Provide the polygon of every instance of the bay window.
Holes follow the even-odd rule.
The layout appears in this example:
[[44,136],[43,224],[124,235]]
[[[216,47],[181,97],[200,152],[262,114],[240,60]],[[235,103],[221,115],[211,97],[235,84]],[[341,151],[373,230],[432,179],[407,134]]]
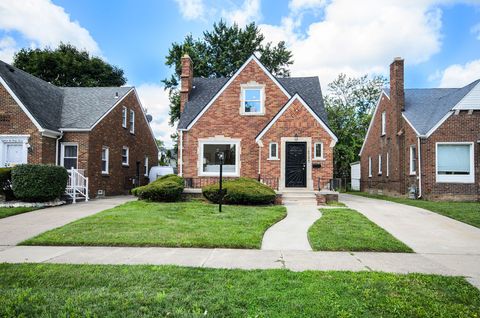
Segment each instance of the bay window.
[[459,142],[457,143],[436,143],[436,181],[440,183],[474,183],[474,143],[465,143]]
[[220,164],[219,153],[223,153],[224,160],[223,165],[223,175],[228,176],[239,176],[239,170],[240,158],[239,153],[240,149],[240,145],[239,141],[201,141],[199,144],[200,162],[199,171],[199,175],[204,176],[219,176]]

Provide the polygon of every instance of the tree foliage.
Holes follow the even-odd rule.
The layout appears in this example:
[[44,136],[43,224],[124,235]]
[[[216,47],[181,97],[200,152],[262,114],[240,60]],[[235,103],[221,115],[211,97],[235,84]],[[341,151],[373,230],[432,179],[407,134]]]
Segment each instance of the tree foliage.
[[107,63],[100,58],[91,56],[87,51],[78,49],[70,44],[61,43],[58,48],[54,49],[49,48],[43,49],[22,49],[15,54],[13,65],[48,82],[58,86],[78,87],[111,86],[122,86],[127,82],[123,70]]
[[366,75],[358,78],[349,78],[344,74],[340,74],[333,82],[328,85],[328,93],[325,97],[325,105],[328,117],[329,125],[337,136],[338,141],[334,149],[334,171],[335,177],[342,178],[349,178],[350,174],[350,163],[358,161],[359,157],[359,153],[369,125],[372,116],[372,112],[378,99],[382,89],[386,82],[385,78],[381,76],[377,76],[370,78]]
[[168,78],[163,80],[166,89],[170,90],[170,124],[173,125],[180,118],[180,103],[178,87],[181,73],[181,57],[185,54],[189,55],[193,63],[193,72],[195,77],[225,77],[232,76],[253,53],[257,53],[260,60],[270,72],[276,76],[285,77],[290,76],[289,67],[292,63],[292,54],[286,47],[283,41],[275,45],[271,43],[264,43],[264,37],[255,23],[248,24],[244,29],[235,24],[229,26],[223,21],[213,24],[213,31],[205,31],[202,38],[194,39],[191,35],[187,35],[182,43],[173,43],[166,58],[166,65],[174,67],[174,73]]

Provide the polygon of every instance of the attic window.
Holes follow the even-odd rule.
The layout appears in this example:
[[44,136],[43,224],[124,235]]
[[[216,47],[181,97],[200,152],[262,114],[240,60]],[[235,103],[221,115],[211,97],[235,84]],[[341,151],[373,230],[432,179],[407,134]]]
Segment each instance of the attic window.
[[241,92],[241,115],[264,115],[265,111],[264,106],[264,87],[259,85],[242,85]]

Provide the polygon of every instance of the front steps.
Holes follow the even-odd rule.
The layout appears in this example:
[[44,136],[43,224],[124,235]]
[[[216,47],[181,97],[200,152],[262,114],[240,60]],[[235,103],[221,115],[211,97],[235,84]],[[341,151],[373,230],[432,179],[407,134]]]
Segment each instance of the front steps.
[[282,203],[285,205],[317,205],[316,193],[314,191],[302,190],[289,190],[285,191],[282,191]]

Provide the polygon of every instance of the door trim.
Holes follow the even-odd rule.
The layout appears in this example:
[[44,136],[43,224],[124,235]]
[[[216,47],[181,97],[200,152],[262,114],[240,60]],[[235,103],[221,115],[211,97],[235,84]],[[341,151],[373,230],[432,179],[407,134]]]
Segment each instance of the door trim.
[[[279,191],[287,189],[300,189],[313,191],[312,165],[312,137],[281,137],[281,146],[280,153],[281,167],[280,172]],[[289,187],[287,188],[285,187],[286,151],[286,142],[306,142],[306,187],[298,188]]]

